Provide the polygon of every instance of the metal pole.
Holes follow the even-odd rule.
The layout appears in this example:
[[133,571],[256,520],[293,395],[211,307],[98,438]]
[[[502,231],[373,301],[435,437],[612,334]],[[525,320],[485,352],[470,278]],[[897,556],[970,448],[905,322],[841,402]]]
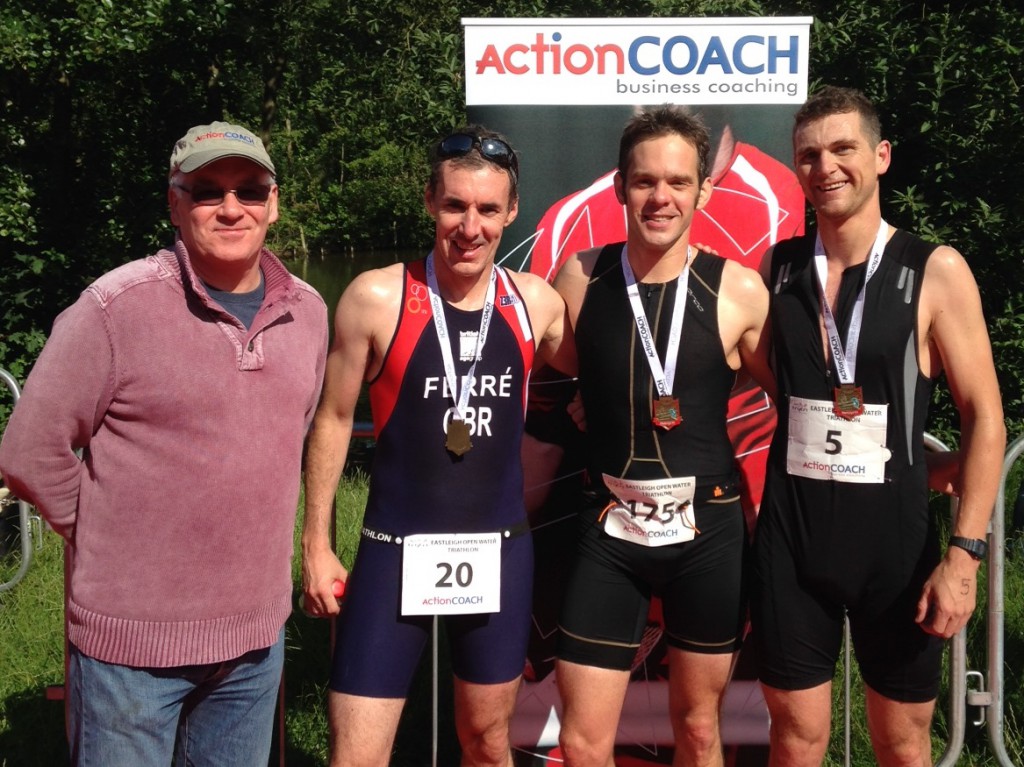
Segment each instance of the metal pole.
[[[25,501],[18,498],[19,537],[20,541],[21,561],[17,571],[10,580],[0,584],[0,593],[11,589],[24,578],[30,566],[33,554],[33,529],[38,527],[37,536],[41,547],[42,537],[42,528],[38,517],[30,512],[32,507]],[[20,397],[20,388],[15,378],[7,371],[0,367],[0,378],[11,393],[13,401],[16,405]],[[0,497],[0,501],[8,502],[7,499]]]
[[1024,435],[1013,442],[1008,449],[1003,463],[1002,476],[989,532],[988,599],[988,671],[991,702],[987,720],[988,733],[992,752],[1001,766],[1012,767],[1013,763],[1006,751],[1003,735],[1004,645],[1004,599],[1003,576],[1005,565],[1005,514],[1006,484],[1010,470],[1024,452]]
[[851,645],[850,626],[848,616],[844,616],[844,728],[844,767],[850,767],[852,747],[851,739]]
[[[935,767],[954,767],[963,748],[966,725],[966,626],[952,638],[950,644],[949,734],[949,742]],[[923,436],[926,450],[934,452],[947,452],[951,449],[935,437],[927,433]],[[950,499],[951,517],[955,521],[958,511],[958,503],[956,497]]]
[[438,730],[439,688],[438,653],[439,623],[438,616],[434,614],[432,629],[432,766],[437,767],[438,747]]

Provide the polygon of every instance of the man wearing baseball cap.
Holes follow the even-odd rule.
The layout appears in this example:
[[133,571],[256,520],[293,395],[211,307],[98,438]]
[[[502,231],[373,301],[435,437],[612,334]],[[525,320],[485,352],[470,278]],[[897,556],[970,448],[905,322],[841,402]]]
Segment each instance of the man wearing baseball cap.
[[290,563],[303,440],[320,394],[327,344],[326,306],[313,288],[292,276],[264,244],[268,227],[279,217],[274,165],[260,139],[242,127],[220,122],[194,127],[175,145],[170,161],[168,200],[176,235],[173,247],[124,265],[99,278],[60,316],[29,378],[0,445],[0,472],[13,492],[32,503],[66,541],[69,662],[66,697],[69,744],[72,765],[239,765],[267,764],[283,655],[283,626],[291,608]]

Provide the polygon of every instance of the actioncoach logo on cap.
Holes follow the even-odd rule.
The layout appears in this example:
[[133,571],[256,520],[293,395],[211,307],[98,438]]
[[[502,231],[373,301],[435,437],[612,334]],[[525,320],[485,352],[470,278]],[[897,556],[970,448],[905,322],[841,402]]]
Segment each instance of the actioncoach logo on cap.
[[240,157],[256,163],[271,173],[275,174],[275,167],[262,141],[251,132],[241,126],[219,121],[208,124],[195,126],[183,137],[176,142],[171,156],[169,172],[171,176],[178,171],[189,173],[218,160],[229,157]]
[[256,142],[254,137],[237,132],[231,131],[214,132],[212,131],[196,136],[194,140],[197,144],[202,141],[210,139],[222,139],[243,141],[251,146],[255,146]]

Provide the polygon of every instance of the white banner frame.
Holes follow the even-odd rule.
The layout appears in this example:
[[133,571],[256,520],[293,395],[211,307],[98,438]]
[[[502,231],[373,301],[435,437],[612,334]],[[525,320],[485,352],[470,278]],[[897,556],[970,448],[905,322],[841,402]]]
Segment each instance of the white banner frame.
[[799,104],[806,100],[811,17],[750,18],[546,19],[462,18],[465,35],[466,106],[499,105],[627,105],[638,103],[711,104]]

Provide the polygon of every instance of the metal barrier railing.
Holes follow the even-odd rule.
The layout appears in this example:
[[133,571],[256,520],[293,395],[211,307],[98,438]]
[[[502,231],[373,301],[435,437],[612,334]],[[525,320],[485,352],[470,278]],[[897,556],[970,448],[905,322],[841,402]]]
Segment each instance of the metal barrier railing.
[[1000,485],[988,536],[990,554],[988,575],[987,616],[987,659],[989,690],[984,689],[984,677],[978,672],[970,672],[972,677],[976,675],[982,682],[981,689],[969,692],[966,702],[978,707],[986,721],[991,751],[1001,766],[1012,767],[1013,763],[1006,751],[1003,729],[1004,721],[1004,595],[1006,487],[1010,472],[1016,462],[1024,453],[1024,435],[1013,442],[1007,449],[1003,464]]
[[[18,529],[21,559],[19,567],[10,578],[0,583],[0,593],[11,589],[25,577],[31,563],[34,550],[41,548],[42,542],[42,527],[40,517],[31,513],[33,508],[26,501],[14,498],[6,487],[0,490],[0,511],[15,503],[18,507]],[[20,397],[20,389],[16,379],[8,372],[0,367],[0,378],[8,389],[15,404]]]

